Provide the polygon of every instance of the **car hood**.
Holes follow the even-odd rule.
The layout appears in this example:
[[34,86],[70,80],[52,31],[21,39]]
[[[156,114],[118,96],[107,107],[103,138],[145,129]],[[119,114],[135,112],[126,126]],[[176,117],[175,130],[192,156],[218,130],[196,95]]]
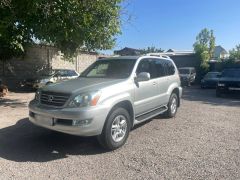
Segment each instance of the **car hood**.
[[205,81],[218,81],[220,79],[218,78],[204,78]]
[[218,80],[221,82],[224,82],[222,81],[227,82],[240,82],[240,78],[236,78],[226,77],[222,77]]
[[70,80],[52,84],[45,86],[41,89],[44,91],[58,92],[63,93],[67,93],[72,94],[81,92],[94,91],[99,90],[108,86],[114,85],[115,84],[124,81],[123,79],[115,79],[97,78],[79,78],[71,80]]

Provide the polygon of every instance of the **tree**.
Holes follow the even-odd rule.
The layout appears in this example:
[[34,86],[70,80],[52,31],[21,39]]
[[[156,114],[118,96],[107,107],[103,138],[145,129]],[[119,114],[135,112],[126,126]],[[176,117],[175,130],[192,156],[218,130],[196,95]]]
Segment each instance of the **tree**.
[[240,44],[235,46],[237,47],[235,49],[234,47],[231,51],[230,49],[230,59],[235,60],[240,60]]
[[141,49],[140,49],[142,52],[142,54],[153,53],[160,53],[164,51],[160,48],[157,48],[153,46],[150,47],[149,45],[149,47]]
[[206,73],[208,71],[209,67],[209,63],[208,63],[210,59],[211,58],[213,57],[215,45],[215,39],[214,35],[213,30],[210,31],[206,28],[202,30],[201,31],[198,35],[197,34],[196,41],[193,46],[197,56],[199,57],[200,61],[200,70],[202,74]]
[[67,55],[72,55],[77,49],[85,47],[88,50],[94,50],[98,49],[101,50],[113,48],[115,41],[115,36],[121,32],[120,29],[121,21],[120,16],[121,4],[122,0],[60,0],[10,0],[1,0],[0,5],[0,60],[5,60],[23,53],[25,45],[31,43],[38,41],[47,44],[51,44],[57,47]]

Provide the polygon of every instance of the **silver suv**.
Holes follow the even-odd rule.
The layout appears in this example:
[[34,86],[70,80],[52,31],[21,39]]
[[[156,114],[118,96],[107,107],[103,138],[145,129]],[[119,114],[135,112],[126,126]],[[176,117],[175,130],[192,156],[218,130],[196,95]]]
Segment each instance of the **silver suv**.
[[167,117],[174,117],[180,104],[180,100],[182,93],[178,71],[173,61],[169,57],[146,56],[132,57],[116,57],[98,60],[88,68],[76,79],[48,85],[36,92],[35,99],[30,102],[29,107],[29,120],[35,124],[52,130],[80,136],[97,136],[99,141],[105,148],[113,150],[122,146],[126,141],[130,131],[133,126],[152,118],[157,115],[164,113]]

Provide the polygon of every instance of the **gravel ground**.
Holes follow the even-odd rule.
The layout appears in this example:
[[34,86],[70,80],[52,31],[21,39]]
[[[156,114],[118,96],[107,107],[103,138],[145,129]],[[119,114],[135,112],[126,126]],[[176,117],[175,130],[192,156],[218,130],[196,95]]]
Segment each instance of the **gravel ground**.
[[85,138],[56,133],[32,125],[27,119],[28,112],[27,107],[28,102],[33,98],[33,93],[11,93],[4,99],[0,100],[0,179],[44,179],[48,178],[55,179],[160,179],[240,179],[240,99],[232,97],[219,98],[215,98],[214,90],[201,90],[197,88],[184,89],[182,105],[178,112],[177,117],[173,119],[165,119],[161,117],[157,117],[137,127],[131,132],[126,145],[118,150],[111,152],[104,151],[98,144],[95,138]]

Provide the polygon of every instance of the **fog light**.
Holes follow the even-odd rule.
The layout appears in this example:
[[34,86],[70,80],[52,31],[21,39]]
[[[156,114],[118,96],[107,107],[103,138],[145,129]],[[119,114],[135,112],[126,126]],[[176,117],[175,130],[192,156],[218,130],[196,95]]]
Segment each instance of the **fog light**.
[[87,125],[91,123],[91,120],[89,119],[85,119],[87,120],[73,120],[72,123],[73,126],[82,126]]

